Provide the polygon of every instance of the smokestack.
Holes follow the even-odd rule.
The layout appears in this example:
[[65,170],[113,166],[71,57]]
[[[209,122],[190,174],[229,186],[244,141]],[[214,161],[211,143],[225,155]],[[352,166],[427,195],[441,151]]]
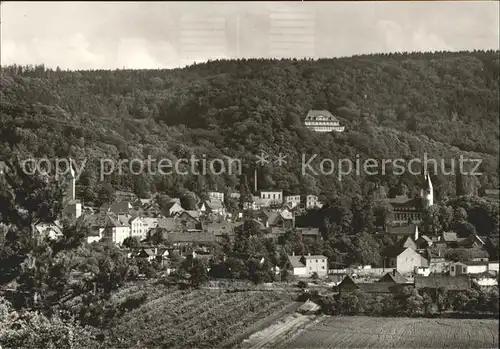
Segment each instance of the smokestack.
[[257,193],[257,169],[254,169],[254,193]]

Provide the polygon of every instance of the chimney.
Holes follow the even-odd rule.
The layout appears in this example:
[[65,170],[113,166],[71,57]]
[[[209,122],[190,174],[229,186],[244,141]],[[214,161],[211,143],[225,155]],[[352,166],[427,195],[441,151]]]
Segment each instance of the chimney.
[[308,252],[308,256],[311,256],[310,252],[309,254]]

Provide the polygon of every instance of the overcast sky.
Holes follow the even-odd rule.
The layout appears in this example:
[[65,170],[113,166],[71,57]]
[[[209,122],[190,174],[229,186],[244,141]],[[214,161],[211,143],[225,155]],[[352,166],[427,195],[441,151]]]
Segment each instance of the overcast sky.
[[68,69],[159,68],[172,68],[209,59],[243,57],[334,57],[358,54],[403,51],[499,49],[499,2],[468,2],[341,2],[309,3],[305,2],[287,3],[258,2],[224,3],[112,2],[3,2],[1,6],[1,64],[44,64],[49,67]]

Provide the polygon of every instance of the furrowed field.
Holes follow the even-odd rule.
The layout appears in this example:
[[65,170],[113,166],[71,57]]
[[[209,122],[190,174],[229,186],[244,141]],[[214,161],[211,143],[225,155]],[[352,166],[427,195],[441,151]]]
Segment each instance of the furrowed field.
[[282,341],[279,346],[274,346],[281,348],[412,348],[498,348],[499,343],[498,336],[498,320],[458,319],[427,319],[393,318],[357,317],[325,317],[307,328],[301,333],[289,341]]
[[254,291],[228,292],[224,289],[216,290],[203,289],[192,291],[187,291],[155,285],[130,286],[114,295],[115,299],[132,296],[136,293],[147,291],[148,296],[147,301],[138,308],[127,313],[105,332],[107,346],[132,348],[155,347],[181,348],[194,347],[198,348],[219,347],[251,328],[259,324],[269,316],[287,309],[293,304],[290,297],[278,292],[264,292]]

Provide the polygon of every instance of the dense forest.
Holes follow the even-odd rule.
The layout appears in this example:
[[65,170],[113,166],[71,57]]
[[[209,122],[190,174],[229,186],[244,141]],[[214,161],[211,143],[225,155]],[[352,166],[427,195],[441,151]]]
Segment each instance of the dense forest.
[[[356,56],[348,58],[309,60],[220,60],[173,70],[64,71],[47,69],[43,66],[26,67],[14,66],[1,67],[0,158],[13,154],[12,144],[23,144],[14,150],[22,157],[74,157],[78,163],[87,158],[85,170],[77,185],[77,196],[87,202],[98,203],[103,184],[96,169],[98,159],[167,158],[174,160],[191,156],[213,158],[224,156],[242,159],[249,173],[256,154],[265,151],[270,154],[284,153],[292,160],[283,166],[267,166],[259,170],[258,183],[261,189],[278,187],[289,193],[311,193],[351,198],[381,184],[391,196],[403,192],[416,193],[418,177],[409,174],[397,176],[390,173],[367,176],[348,175],[339,181],[337,176],[301,176],[301,153],[334,159],[349,158],[403,159],[420,158],[427,152],[429,158],[449,160],[460,157],[482,159],[477,186],[483,188],[498,188],[499,102],[499,76],[500,60],[498,51],[408,53]],[[105,180],[116,189],[131,190],[143,198],[156,191],[177,196],[186,190],[201,192],[208,190],[238,190],[243,176],[231,175],[114,175]],[[345,133],[317,134],[301,126],[309,109],[328,109],[347,127]],[[438,200],[455,195],[455,177],[434,173],[434,183]]]

